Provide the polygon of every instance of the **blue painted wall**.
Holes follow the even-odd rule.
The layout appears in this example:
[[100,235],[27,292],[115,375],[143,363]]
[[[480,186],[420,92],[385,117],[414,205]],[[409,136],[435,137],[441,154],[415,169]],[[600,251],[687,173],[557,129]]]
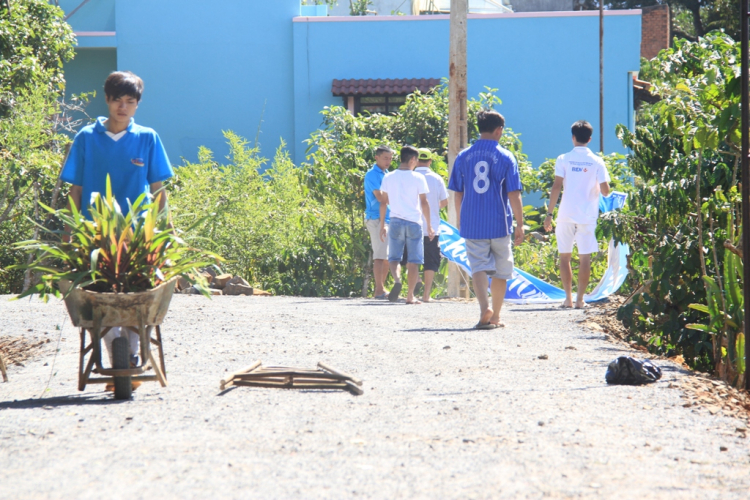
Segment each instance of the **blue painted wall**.
[[107,108],[103,88],[104,81],[111,72],[117,70],[117,54],[115,49],[78,49],[73,60],[65,64],[64,68],[66,79],[66,87],[65,92],[68,99],[74,94],[96,91],[96,95],[89,103],[86,109],[86,113],[93,118],[100,116],[107,116]]
[[217,2],[174,0],[119,0],[116,9],[118,69],[133,71],[144,79],[145,91],[136,119],[141,124],[153,127],[162,137],[172,162],[179,163],[180,157],[195,160],[199,145],[207,146],[222,157],[228,151],[221,131],[230,129],[254,142],[260,124],[259,141],[266,156],[271,156],[283,137],[288,143],[294,140],[292,26],[291,19],[299,13],[299,0],[224,0]]
[[[525,151],[535,166],[572,148],[569,126],[578,119],[587,119],[598,131],[598,59],[598,17],[572,17],[470,19],[468,25],[468,93],[475,97],[487,87],[497,88],[503,103],[497,110],[505,115],[508,126],[521,133]],[[302,17],[294,23],[295,73],[295,136],[304,138],[321,124],[319,112],[324,106],[341,105],[342,99],[331,95],[332,78],[440,78],[448,75],[449,20],[424,18],[417,20],[300,22]],[[640,14],[605,16],[605,152],[624,151],[615,134],[616,123],[629,123],[627,72],[639,69],[641,26]],[[297,147],[295,157],[298,162],[304,158],[304,148]],[[598,132],[591,144],[598,150]]]
[[[116,0],[90,0],[79,8],[67,21],[75,31],[115,31],[116,27],[115,16],[115,8]],[[82,4],[82,0],[59,0],[59,5],[67,15],[71,13]]]
[[[106,36],[81,36],[82,32],[116,32],[115,15],[115,0],[102,0],[90,1],[82,5],[82,0],[59,0],[59,6],[68,14],[72,14],[67,20],[76,34],[78,32],[76,54],[73,60],[65,63],[64,68],[66,80],[66,98],[70,98],[73,94],[96,91],[96,95],[89,103],[86,109],[87,114],[92,117],[107,115],[107,109],[104,97],[103,84],[109,73],[117,69],[116,37]],[[81,115],[75,118],[85,118]],[[73,12],[79,6],[78,10]]]
[[[448,76],[448,17],[397,18],[356,20],[344,17],[315,23],[299,17],[300,0],[223,0],[217,3],[200,0],[98,0],[87,3],[69,20],[76,31],[116,31],[116,38],[82,37],[77,59],[66,66],[69,93],[102,88],[104,77],[114,69],[134,71],[145,80],[145,93],[135,119],[141,124],[153,127],[161,134],[173,163],[179,164],[181,156],[194,161],[199,146],[207,146],[221,158],[227,150],[221,131],[231,129],[253,142],[260,127],[259,142],[263,155],[271,157],[283,138],[296,162],[304,160],[305,140],[320,124],[322,107],[342,104],[342,99],[330,93],[333,78],[403,78]],[[598,131],[598,17],[571,15],[564,17],[514,17],[470,19],[468,27],[469,94],[474,97],[487,86],[498,88],[503,104],[499,107],[510,127],[522,134],[524,148],[535,165],[570,149],[569,124],[578,119],[588,119]],[[638,13],[605,17],[605,150],[623,151],[614,131],[616,124],[633,121],[628,101],[628,72],[639,69],[641,17]],[[69,12],[80,4],[79,0],[62,0],[61,5]],[[92,115],[104,112],[102,101],[91,106]]]

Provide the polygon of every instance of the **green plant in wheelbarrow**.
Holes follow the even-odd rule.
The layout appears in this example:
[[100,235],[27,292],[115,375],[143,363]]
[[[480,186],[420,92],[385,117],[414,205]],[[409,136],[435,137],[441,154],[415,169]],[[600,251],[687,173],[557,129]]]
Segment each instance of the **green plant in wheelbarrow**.
[[[160,192],[153,198],[143,194],[130,205],[128,212],[123,212],[113,196],[108,177],[106,195],[94,194],[88,218],[71,203],[71,209],[54,210],[44,205],[40,205],[66,227],[65,231],[40,228],[50,239],[18,242],[14,246],[33,255],[30,263],[14,267],[41,274],[41,281],[21,294],[17,298],[37,294],[46,301],[50,295],[63,296],[73,325],[80,328],[81,344],[79,371],[79,390],[84,390],[87,383],[113,383],[117,400],[130,398],[133,381],[158,381],[166,387],[166,379],[160,326],[167,312],[177,278],[184,277],[204,295],[210,297],[207,281],[197,269],[221,261],[217,255],[193,247],[185,242],[171,226],[168,209],[160,210]],[[103,338],[107,343],[111,340],[111,368],[103,368],[101,342]],[[150,350],[152,344],[158,348],[158,360]],[[86,346],[86,331],[92,341]],[[93,373],[106,376],[98,378],[89,377]],[[143,375],[152,369],[155,375]]]

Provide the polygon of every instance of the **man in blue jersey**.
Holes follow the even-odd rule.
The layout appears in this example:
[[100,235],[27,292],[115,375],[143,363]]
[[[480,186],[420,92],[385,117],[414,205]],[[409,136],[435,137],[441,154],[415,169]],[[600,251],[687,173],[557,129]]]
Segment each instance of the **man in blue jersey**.
[[[460,234],[466,241],[467,255],[472,272],[474,291],[480,306],[480,319],[474,328],[481,329],[493,329],[505,325],[500,322],[500,312],[503,304],[507,280],[513,277],[513,258],[511,244],[514,215],[516,222],[514,243],[519,246],[524,240],[521,184],[517,162],[513,154],[498,144],[505,125],[504,116],[494,111],[480,111],[477,116],[480,138],[470,147],[459,153],[454,163],[448,188],[455,192],[454,198]],[[492,307],[490,307],[488,294],[489,280],[487,276],[491,276]]]
[[[133,119],[143,92],[143,81],[133,73],[117,71],[110,74],[104,84],[105,98],[108,108],[108,117],[98,117],[95,123],[82,128],[75,137],[67,159],[60,175],[60,179],[71,184],[69,199],[87,217],[91,217],[88,210],[92,193],[106,193],[106,178],[109,176],[113,194],[122,211],[128,211],[130,205],[143,193],[153,194],[158,192],[160,207],[166,206],[166,192],[162,190],[162,182],[173,176],[173,171],[159,136],[153,129],[136,125]],[[111,344],[113,339],[121,335],[129,336],[132,366],[138,364],[138,335],[125,329],[114,328],[103,338],[111,356]]]
[[[380,237],[380,204],[385,199],[380,189],[384,177],[391,165],[394,152],[389,146],[381,145],[375,151],[375,165],[364,175],[364,190],[366,206],[365,213],[365,225],[370,237],[373,256],[373,275],[375,283],[374,298],[379,299],[386,299],[387,295],[384,289],[384,284],[390,268],[387,263],[388,253],[388,241],[382,241]],[[387,230],[390,220],[390,210],[386,208],[385,224]],[[394,276],[400,276],[400,268],[399,268]]]
[[572,284],[573,278],[571,262],[574,243],[578,247],[579,261],[578,286],[575,308],[583,308],[585,292],[590,278],[591,254],[599,251],[595,231],[599,213],[599,194],[606,196],[610,193],[609,183],[610,178],[603,159],[595,154],[587,147],[593,134],[593,128],[587,121],[581,120],[574,123],[571,128],[574,150],[559,156],[555,164],[555,178],[550,195],[550,203],[544,225],[546,231],[551,231],[553,212],[562,189],[563,193],[557,216],[555,232],[560,256],[560,274],[567,297],[560,307],[567,308],[573,307],[572,296]]

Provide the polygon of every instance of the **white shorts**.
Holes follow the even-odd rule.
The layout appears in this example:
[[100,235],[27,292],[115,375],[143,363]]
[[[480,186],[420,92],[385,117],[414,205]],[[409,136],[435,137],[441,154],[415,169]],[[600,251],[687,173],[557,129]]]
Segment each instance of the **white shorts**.
[[[380,219],[368,219],[364,222],[370,236],[372,251],[373,249],[373,260],[388,260],[388,236],[384,242],[380,238]],[[388,224],[385,224],[386,230],[388,229]]]
[[561,222],[563,223],[557,223],[555,231],[559,253],[563,254],[572,253],[574,243],[577,246],[579,255],[583,255],[597,253],[598,249],[598,244],[595,232],[596,224],[578,224]]

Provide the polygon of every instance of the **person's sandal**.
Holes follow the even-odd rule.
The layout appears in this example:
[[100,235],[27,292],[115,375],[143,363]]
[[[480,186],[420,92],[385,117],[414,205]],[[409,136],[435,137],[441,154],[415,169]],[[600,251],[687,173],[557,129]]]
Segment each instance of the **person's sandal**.
[[394,302],[398,301],[402,288],[402,284],[400,283],[395,283],[388,295],[388,299],[390,302]]

